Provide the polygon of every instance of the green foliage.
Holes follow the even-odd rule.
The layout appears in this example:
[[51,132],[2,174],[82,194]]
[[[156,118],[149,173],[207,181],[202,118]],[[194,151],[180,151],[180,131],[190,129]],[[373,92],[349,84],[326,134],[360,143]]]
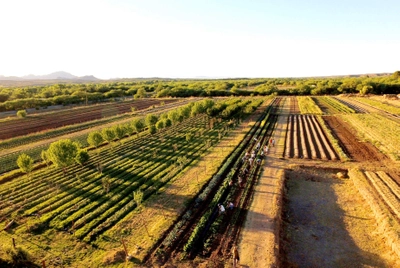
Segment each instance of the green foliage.
[[156,129],[159,130],[163,129],[165,126],[164,121],[158,121],[156,124]]
[[83,149],[79,149],[81,150],[78,150],[77,155],[76,153],[75,161],[82,166],[88,161],[90,157],[87,151]]
[[153,125],[152,125],[148,127],[148,130],[150,134],[155,134],[157,132],[157,128]]
[[152,114],[148,114],[147,116],[146,114],[145,121],[146,126],[149,126],[147,127],[155,125],[158,120],[158,117],[156,115]]
[[47,167],[49,163],[49,159],[47,153],[47,152],[46,150],[42,150],[41,153],[41,157],[42,161],[46,163]]
[[[6,253],[7,259],[11,264],[10,267],[28,267],[28,262],[29,264],[31,259],[30,255],[27,250],[19,246],[15,247],[7,246],[4,245],[4,252]],[[30,265],[29,265],[30,268],[32,266]]]
[[139,119],[135,119],[133,120],[132,120],[131,124],[133,128],[137,133],[137,134],[142,131],[145,125],[144,124],[143,120]]
[[89,133],[87,140],[88,144],[95,147],[96,148],[104,141],[103,137],[101,133],[97,131],[96,131]]
[[32,171],[33,167],[33,159],[29,156],[23,153],[18,157],[17,162],[18,167],[20,168],[22,172],[29,174]]
[[26,110],[18,110],[17,112],[17,116],[20,118],[24,118],[28,115],[27,114]]
[[140,207],[142,205],[143,197],[144,193],[140,190],[138,190],[133,192],[133,199],[137,206]]
[[188,142],[192,141],[193,137],[193,134],[189,132],[190,133],[186,133],[186,141]]
[[115,134],[114,129],[110,127],[111,128],[106,128],[102,129],[101,134],[103,139],[109,143],[111,143],[115,138]]
[[126,134],[125,128],[121,125],[117,125],[113,127],[114,134],[117,139],[119,140],[123,138]]
[[60,167],[64,169],[75,162],[75,158],[78,152],[79,148],[79,147],[76,142],[72,142],[71,140],[67,139],[63,139],[58,141],[51,143],[47,151],[47,155],[50,160],[58,167]]
[[139,90],[138,88],[136,95],[135,93],[134,98],[145,98],[146,96],[146,90],[142,88],[140,88]]
[[170,127],[172,125],[172,121],[168,118],[166,118],[165,120],[164,118],[164,123],[165,127]]

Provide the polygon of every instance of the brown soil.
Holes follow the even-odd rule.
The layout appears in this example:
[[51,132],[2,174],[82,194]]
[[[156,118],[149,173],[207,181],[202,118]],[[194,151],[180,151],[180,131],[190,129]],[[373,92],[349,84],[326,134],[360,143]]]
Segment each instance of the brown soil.
[[358,140],[353,129],[346,122],[335,116],[324,116],[323,118],[325,122],[326,122],[330,129],[334,130],[334,134],[340,142],[341,146],[344,150],[353,160],[358,162],[369,161],[380,161],[389,159],[385,155],[379,152],[378,149],[368,142],[363,142]]
[[[157,99],[145,99],[143,100],[139,100],[117,103],[112,103],[97,105],[92,105],[88,107],[80,107],[76,109],[65,110],[44,114],[32,116],[29,116],[23,119],[18,119],[2,122],[2,130],[0,134],[0,140],[7,139],[28,134],[64,126],[99,119],[104,117],[108,117],[129,112],[131,111],[131,107],[134,107],[138,110],[145,109],[153,105],[160,105],[161,100]],[[167,99],[163,101],[166,103],[175,102],[179,99]]]
[[284,225],[282,235],[282,247],[283,267],[398,267],[400,263],[393,258],[379,235],[375,232],[377,223],[371,210],[360,195],[352,180],[346,179],[338,179],[335,174],[340,170],[328,169],[317,169],[311,167],[307,168],[296,168],[285,173],[287,178],[285,185],[286,189],[284,215]]

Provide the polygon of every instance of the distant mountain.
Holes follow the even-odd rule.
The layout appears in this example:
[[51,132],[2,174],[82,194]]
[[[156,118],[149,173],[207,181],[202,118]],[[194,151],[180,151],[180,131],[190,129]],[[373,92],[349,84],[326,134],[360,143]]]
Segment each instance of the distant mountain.
[[101,80],[91,75],[90,75],[79,77],[63,71],[58,71],[60,72],[55,72],[50,74],[44,75],[32,75],[32,74],[20,77],[14,76],[6,76],[0,75],[0,80],[79,80],[90,81],[94,81]]

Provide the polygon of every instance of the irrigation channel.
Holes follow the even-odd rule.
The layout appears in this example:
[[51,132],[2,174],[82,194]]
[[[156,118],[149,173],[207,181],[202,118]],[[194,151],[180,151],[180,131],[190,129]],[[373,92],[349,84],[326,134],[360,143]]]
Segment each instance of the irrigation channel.
[[[241,230],[244,223],[255,185],[259,177],[264,156],[264,146],[267,146],[278,118],[278,111],[283,103],[282,98],[276,98],[260,116],[252,128],[228,159],[220,168],[216,175],[203,188],[194,200],[165,234],[145,258],[146,264],[151,265],[157,263],[161,265],[175,258],[186,257],[193,260],[196,256],[215,258],[229,255],[232,245],[237,242]],[[220,213],[218,204],[222,204],[226,209],[225,213]],[[231,210],[227,205],[230,201],[235,205]]]

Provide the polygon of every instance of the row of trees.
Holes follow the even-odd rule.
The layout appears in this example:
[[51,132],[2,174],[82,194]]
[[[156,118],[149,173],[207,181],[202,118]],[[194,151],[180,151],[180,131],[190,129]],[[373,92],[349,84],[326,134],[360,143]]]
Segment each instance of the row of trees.
[[[44,162],[48,165],[52,163],[57,167],[62,168],[65,175],[67,167],[75,163],[82,165],[89,160],[89,154],[85,149],[81,149],[79,144],[68,139],[63,139],[58,141],[51,143],[48,149],[42,151],[41,156]],[[17,160],[17,164],[21,171],[30,175],[33,168],[34,161],[31,157],[25,154],[21,154]]]
[[[179,123],[185,119],[206,113],[212,117],[220,117],[225,119],[238,118],[247,113],[251,113],[258,105],[260,101],[242,101],[238,99],[229,100],[217,103],[210,99],[206,99],[201,101],[190,103],[179,108],[168,111],[159,115],[149,114],[142,118],[135,118],[130,122],[113,126],[89,133],[87,140],[89,145],[96,148],[106,142],[111,143],[116,140],[120,140],[127,136],[138,134],[147,128],[151,135],[163,129]],[[64,139],[52,143],[47,150],[43,150],[41,154],[42,160],[48,165],[52,163],[57,167],[62,168],[65,173],[68,166],[77,163],[82,165],[89,160],[89,155],[86,149],[82,149],[79,144],[68,139]],[[21,154],[17,160],[17,164],[24,173],[30,174],[33,168],[33,159],[29,156],[25,154]],[[186,138],[190,141],[190,136]]]

